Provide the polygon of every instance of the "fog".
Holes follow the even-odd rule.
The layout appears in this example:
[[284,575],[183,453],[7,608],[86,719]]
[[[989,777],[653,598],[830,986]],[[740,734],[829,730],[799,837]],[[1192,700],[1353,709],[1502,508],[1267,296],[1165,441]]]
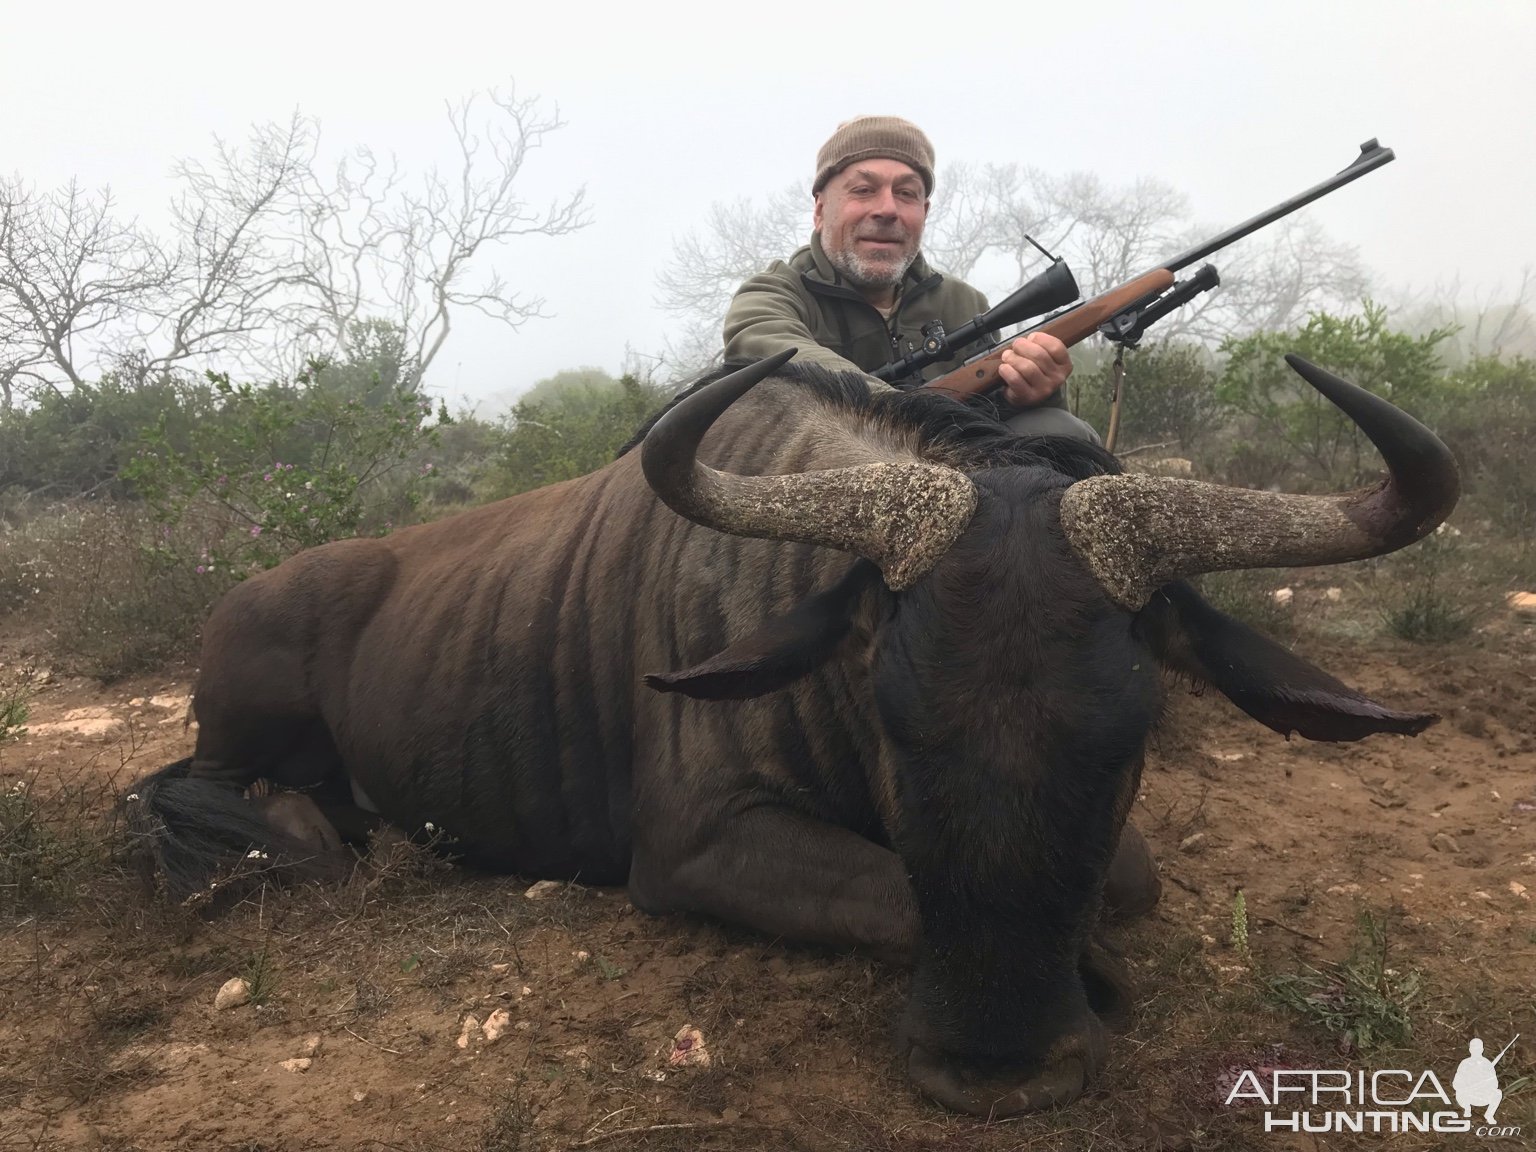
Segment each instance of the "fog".
[[655,305],[655,277],[675,241],[714,201],[764,194],[810,176],[816,149],[840,120],[859,113],[903,114],[925,128],[945,162],[1024,162],[1052,172],[1089,169],[1114,182],[1153,175],[1188,193],[1199,219],[1221,229],[1343,167],[1370,136],[1397,150],[1398,161],[1309,209],[1332,235],[1356,244],[1381,293],[1457,285],[1464,297],[1497,301],[1536,260],[1536,89],[1528,65],[1536,43],[1536,4],[1471,0],[1455,6],[1388,0],[1254,6],[1201,2],[1075,5],[682,5],[605,6],[438,3],[408,7],[338,7],[281,0],[240,7],[153,2],[140,5],[7,6],[7,67],[0,79],[0,166],[46,189],[76,175],[88,185],[110,184],[124,207],[155,224],[172,189],[170,169],[177,157],[208,155],[214,136],[238,142],[253,121],[284,120],[296,109],[319,119],[334,149],[365,143],[413,168],[449,158],[443,101],[509,81],[557,106],[567,123],[527,165],[521,186],[535,204],[585,184],[595,222],[574,237],[532,237],[494,253],[483,267],[546,297],[554,316],[515,331],[465,316],[431,371],[430,386],[451,396],[504,397],[561,368],[587,363],[617,370],[627,353],[659,349],[671,322]]

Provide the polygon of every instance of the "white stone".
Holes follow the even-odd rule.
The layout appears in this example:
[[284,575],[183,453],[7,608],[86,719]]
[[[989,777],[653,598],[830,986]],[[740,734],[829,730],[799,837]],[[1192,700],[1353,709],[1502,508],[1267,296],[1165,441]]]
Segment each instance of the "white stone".
[[461,1032],[456,1041],[456,1046],[460,1049],[468,1049],[472,1035],[480,1026],[479,1020],[473,1015],[466,1015],[462,1024]]
[[244,978],[234,977],[224,983],[217,992],[214,1005],[216,1010],[228,1009],[244,1005],[250,1002],[252,994],[250,984]]
[[284,1060],[280,1062],[279,1066],[285,1070],[292,1073],[302,1073],[307,1072],[312,1065],[312,1060],[306,1057],[304,1058],[293,1058]]
[[550,880],[541,880],[530,886],[524,893],[525,897],[531,900],[538,900],[547,898],[559,892],[565,886],[562,882]]
[[510,1023],[510,1013],[505,1009],[498,1009],[492,1012],[487,1018],[482,1026],[482,1033],[486,1042],[491,1043],[499,1039]]

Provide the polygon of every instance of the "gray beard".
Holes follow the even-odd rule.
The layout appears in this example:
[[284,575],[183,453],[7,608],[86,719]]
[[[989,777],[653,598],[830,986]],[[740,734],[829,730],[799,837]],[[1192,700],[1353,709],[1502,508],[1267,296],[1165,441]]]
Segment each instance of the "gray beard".
[[854,252],[844,251],[826,253],[828,260],[839,273],[858,289],[891,288],[899,284],[918,255],[914,250],[895,263],[867,259]]

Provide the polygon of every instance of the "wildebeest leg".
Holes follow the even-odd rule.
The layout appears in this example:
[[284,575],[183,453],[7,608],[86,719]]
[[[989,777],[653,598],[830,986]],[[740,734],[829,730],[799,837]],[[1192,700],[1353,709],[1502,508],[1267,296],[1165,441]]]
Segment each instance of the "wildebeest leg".
[[921,936],[921,924],[906,872],[897,855],[850,831],[781,806],[764,803],[723,819],[708,835],[696,837],[686,853],[661,846],[665,827],[652,840],[638,836],[628,888],[636,905],[649,912],[682,911],[704,913],[786,939],[864,950],[894,962],[910,963]]
[[1156,859],[1142,834],[1128,820],[1122,827],[1119,843],[1105,882],[1102,908],[1103,916],[1110,922],[1123,923],[1150,912],[1160,899],[1161,885]]

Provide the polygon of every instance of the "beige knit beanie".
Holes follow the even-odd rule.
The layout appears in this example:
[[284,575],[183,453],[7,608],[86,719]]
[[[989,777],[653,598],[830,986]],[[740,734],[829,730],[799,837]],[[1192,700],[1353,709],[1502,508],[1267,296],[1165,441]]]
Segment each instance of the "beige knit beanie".
[[931,195],[934,183],[934,149],[928,138],[917,126],[902,118],[891,116],[860,116],[842,123],[820,150],[817,157],[817,170],[812,189],[813,195],[818,194],[831,179],[850,164],[869,158],[889,158],[905,163],[914,169],[923,180],[926,193]]

